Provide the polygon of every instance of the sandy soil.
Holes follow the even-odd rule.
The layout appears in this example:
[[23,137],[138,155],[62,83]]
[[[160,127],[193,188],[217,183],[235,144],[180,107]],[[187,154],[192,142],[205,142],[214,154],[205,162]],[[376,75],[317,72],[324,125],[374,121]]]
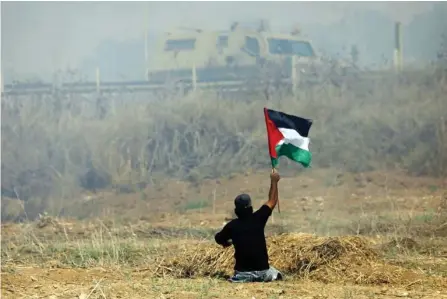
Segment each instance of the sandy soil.
[[349,285],[345,286],[307,281],[286,280],[282,282],[245,284],[232,284],[222,280],[212,279],[188,279],[154,278],[145,273],[122,269],[46,269],[22,266],[16,268],[15,273],[2,273],[2,298],[183,298],[277,298],[366,298],[396,298],[401,297],[430,299],[439,298],[447,298],[447,290],[428,290],[421,286],[416,288],[408,287],[376,286],[359,286]]

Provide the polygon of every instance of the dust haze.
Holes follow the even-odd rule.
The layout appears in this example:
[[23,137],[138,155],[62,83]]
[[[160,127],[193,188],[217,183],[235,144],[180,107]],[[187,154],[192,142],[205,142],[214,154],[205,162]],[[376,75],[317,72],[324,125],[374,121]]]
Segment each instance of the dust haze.
[[360,62],[369,65],[391,59],[393,43],[393,23],[400,20],[404,25],[404,55],[407,60],[429,61],[434,58],[439,45],[439,35],[447,25],[447,13],[446,4],[441,2],[363,2],[359,3],[339,2],[215,2],[48,2],[3,2],[1,19],[2,69],[4,82],[29,79],[50,80],[52,72],[62,69],[78,69],[89,78],[94,77],[93,68],[100,66],[104,80],[131,79],[141,79],[144,75],[144,38],[146,23],[149,30],[150,49],[158,34],[179,26],[226,30],[233,21],[248,22],[257,22],[261,19],[268,19],[273,30],[289,30],[296,23],[303,28],[303,32],[313,40],[318,49],[332,55],[342,55],[354,44],[358,46],[361,53]]
[[[5,83],[1,98],[1,295],[6,298],[252,298],[447,298],[447,15],[447,2],[176,2],[2,2],[1,7],[2,79]],[[314,120],[309,134],[312,165],[306,169],[284,156],[280,162],[279,202],[266,226],[269,261],[290,279],[272,284],[250,284],[237,288],[223,280],[233,274],[233,249],[216,247],[214,236],[234,215],[234,198],[240,193],[249,193],[256,209],[268,199],[271,164],[265,126],[264,107]],[[288,54],[275,46],[270,62],[250,49],[248,33],[242,49],[250,58],[246,77],[243,69],[219,53],[225,65],[216,69],[200,51],[192,52],[204,62],[202,67],[196,65],[198,59],[184,71],[160,84],[136,81],[145,79],[145,40],[149,40],[148,63],[169,61],[178,67],[182,59],[171,59],[179,48],[165,48],[169,55],[155,55],[154,44],[161,34],[176,27],[197,27],[213,30],[228,30],[233,21],[258,26],[261,19],[269,21],[271,31],[289,32],[296,25],[311,39],[324,63],[320,65],[294,60],[303,53],[290,45]],[[403,68],[392,69],[395,21],[402,22]],[[74,70],[94,82],[57,82],[57,76]],[[350,61],[340,67],[332,62]],[[95,78],[96,68],[102,75]]]

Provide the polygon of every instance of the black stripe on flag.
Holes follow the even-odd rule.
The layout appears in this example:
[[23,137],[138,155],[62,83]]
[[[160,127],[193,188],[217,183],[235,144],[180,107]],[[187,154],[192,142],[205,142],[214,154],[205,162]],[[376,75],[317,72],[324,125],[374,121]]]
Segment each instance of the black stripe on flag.
[[297,131],[300,135],[304,137],[308,137],[309,131],[311,127],[313,122],[311,119],[307,119],[277,111],[269,109],[267,109],[268,117],[275,125],[278,128],[292,129]]

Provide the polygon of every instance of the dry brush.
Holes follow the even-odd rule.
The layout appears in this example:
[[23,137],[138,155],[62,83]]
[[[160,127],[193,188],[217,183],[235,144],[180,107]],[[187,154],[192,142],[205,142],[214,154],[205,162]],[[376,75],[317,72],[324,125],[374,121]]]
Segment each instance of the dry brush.
[[[313,167],[335,167],[347,171],[361,171],[390,168],[404,169],[415,175],[445,176],[447,161],[446,119],[447,111],[447,83],[437,77],[435,73],[428,70],[404,74],[398,77],[389,75],[368,80],[353,79],[340,85],[327,84],[303,87],[293,96],[280,91],[269,95],[268,101],[262,92],[224,98],[215,93],[198,92],[180,97],[169,96],[161,100],[149,95],[116,94],[105,97],[72,95],[36,96],[2,98],[2,196],[17,198],[26,202],[28,217],[35,218],[43,210],[59,212],[64,208],[64,202],[82,191],[113,187],[121,192],[131,192],[157,183],[159,178],[166,177],[176,178],[196,183],[205,178],[214,178],[251,168],[267,168],[269,160],[266,145],[262,110],[264,106],[315,119],[310,137],[312,141],[311,149],[314,154]],[[2,211],[2,219],[13,218]]]

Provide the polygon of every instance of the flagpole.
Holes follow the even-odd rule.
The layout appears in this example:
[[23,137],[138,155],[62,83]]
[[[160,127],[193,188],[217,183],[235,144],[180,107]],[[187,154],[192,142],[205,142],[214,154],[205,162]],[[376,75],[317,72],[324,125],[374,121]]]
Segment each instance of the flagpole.
[[[280,213],[280,208],[279,199],[279,195],[277,199],[278,213]],[[276,168],[272,166],[272,173],[276,172]],[[277,188],[277,193],[279,193],[278,186]],[[273,162],[272,163],[273,165]]]
[[[271,158],[272,154],[270,150],[270,137],[268,131],[267,114],[267,109],[268,108],[264,107],[264,113],[266,126],[267,132],[267,137],[269,152]],[[273,174],[276,170],[275,165],[274,167],[273,159],[271,159],[272,171]],[[277,203],[278,207],[278,211],[280,214],[279,198],[278,196],[278,201]]]

